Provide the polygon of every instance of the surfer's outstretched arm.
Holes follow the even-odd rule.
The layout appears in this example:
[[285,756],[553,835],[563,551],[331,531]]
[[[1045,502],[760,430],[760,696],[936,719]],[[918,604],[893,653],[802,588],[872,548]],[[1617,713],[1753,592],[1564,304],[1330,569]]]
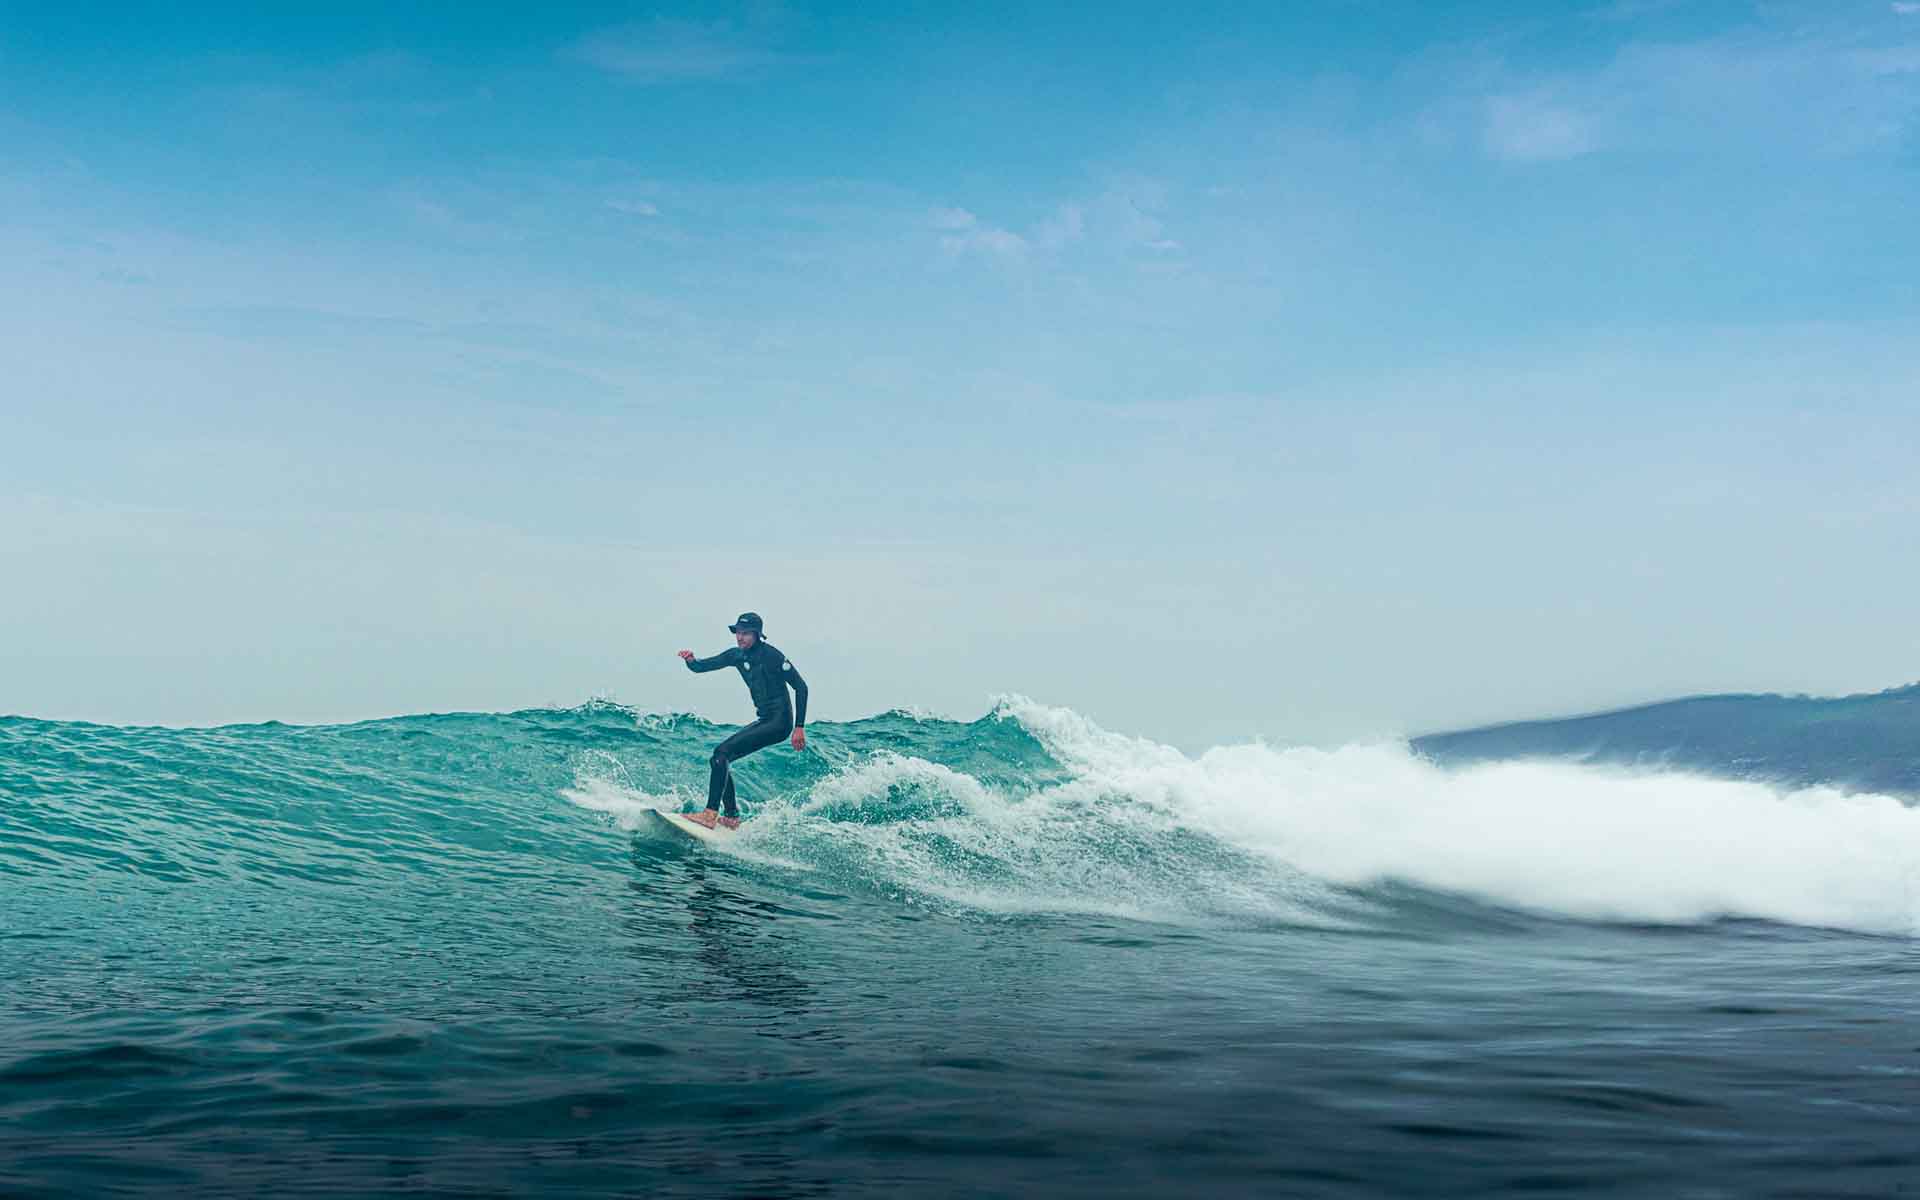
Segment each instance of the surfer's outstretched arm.
[[702,659],[692,656],[691,651],[683,651],[679,653],[690,671],[701,673],[737,666],[743,653],[736,647],[724,651],[717,655]]

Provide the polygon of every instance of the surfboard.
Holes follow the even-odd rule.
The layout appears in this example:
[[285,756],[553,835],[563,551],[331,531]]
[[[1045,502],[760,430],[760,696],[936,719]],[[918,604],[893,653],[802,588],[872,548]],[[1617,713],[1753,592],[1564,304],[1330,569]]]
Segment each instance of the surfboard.
[[658,824],[679,834],[710,844],[723,844],[736,837],[736,831],[718,827],[711,830],[692,820],[685,814],[657,809],[650,809]]

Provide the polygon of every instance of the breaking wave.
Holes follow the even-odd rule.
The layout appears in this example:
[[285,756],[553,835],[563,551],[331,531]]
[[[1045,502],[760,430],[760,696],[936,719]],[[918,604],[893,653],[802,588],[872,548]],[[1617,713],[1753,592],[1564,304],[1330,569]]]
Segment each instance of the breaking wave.
[[[1243,743],[1190,756],[1170,747],[1104,730],[1072,711],[1008,697],[987,718],[969,725],[912,718],[939,731],[918,754],[904,745],[862,749],[861,724],[821,733],[840,760],[813,778],[762,776],[774,785],[740,839],[741,852],[791,862],[900,898],[1000,912],[1098,912],[1168,921],[1222,915],[1334,924],[1378,922],[1389,890],[1408,887],[1536,914],[1596,921],[1689,923],[1736,917],[1903,936],[1920,933],[1920,811],[1893,797],[1661,771],[1638,771],[1552,761],[1518,761],[1446,769],[1393,742],[1320,750]],[[698,805],[700,793],[687,784],[652,792],[637,785],[617,755],[583,759],[566,797],[636,827],[644,807]]]
[[[972,723],[898,711],[843,724],[816,723],[808,753],[770,748],[736,768],[749,822],[735,845],[753,869],[805,872],[808,886],[856,890],[904,904],[995,914],[1095,912],[1171,923],[1231,919],[1382,928],[1471,910],[1479,920],[1537,916],[1611,922],[1692,923],[1735,918],[1905,936],[1920,934],[1920,810],[1893,796],[1543,759],[1445,767],[1396,742],[1318,750],[1247,743],[1192,753],[1103,729],[1073,711],[1009,697]],[[290,889],[433,883],[509,890],[550,874],[551,863],[618,865],[607,834],[650,829],[643,810],[702,803],[708,750],[726,731],[694,717],[648,715],[600,703],[574,709],[416,717],[335,727],[246,726],[212,730],[132,729],[0,718],[0,875],[34,886],[84,889],[112,874],[162,883],[221,879]]]

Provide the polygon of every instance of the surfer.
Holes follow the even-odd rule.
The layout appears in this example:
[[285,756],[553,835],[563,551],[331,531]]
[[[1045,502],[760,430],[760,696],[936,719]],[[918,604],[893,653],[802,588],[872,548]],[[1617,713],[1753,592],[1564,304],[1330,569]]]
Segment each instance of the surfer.
[[[686,649],[677,653],[691,671],[698,673],[735,667],[747,685],[756,710],[756,721],[725,739],[712,753],[709,792],[706,809],[687,818],[712,829],[717,825],[734,830],[739,824],[731,763],[790,736],[794,750],[805,750],[804,724],[808,702],[808,685],[782,652],[763,640],[763,620],[757,613],[746,612],[728,627],[736,639],[736,647],[702,660]],[[789,705],[788,688],[793,690],[793,704]]]

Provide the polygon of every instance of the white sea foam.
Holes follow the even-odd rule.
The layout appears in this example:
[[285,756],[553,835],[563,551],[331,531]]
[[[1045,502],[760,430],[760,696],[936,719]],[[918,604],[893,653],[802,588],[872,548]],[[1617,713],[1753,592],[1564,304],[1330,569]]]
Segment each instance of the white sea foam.
[[576,764],[573,786],[562,790],[562,797],[579,807],[611,816],[620,828],[631,830],[642,828],[647,819],[647,812],[654,809],[680,810],[685,797],[677,790],[658,795],[650,793],[634,784],[625,767],[616,756],[603,752],[590,752]]
[[[631,779],[622,762],[606,752],[590,752],[576,764],[573,786],[561,790],[562,797],[580,808],[608,815],[618,828],[628,831],[652,830],[655,826],[648,814],[651,810],[682,811],[705,800],[704,788],[694,792],[678,786],[657,794],[639,787]],[[769,865],[802,870],[810,869],[809,864],[767,852],[761,840],[753,836],[761,831],[754,826],[746,826],[741,837],[728,846],[729,851],[739,857]]]
[[606,779],[577,780],[575,786],[562,791],[562,795],[570,802],[582,808],[609,815],[620,828],[631,830],[641,828],[648,811],[662,808],[675,812],[682,806],[673,799],[653,796]]
[[1334,883],[1360,885],[1396,880],[1548,913],[1603,920],[1694,922],[1729,916],[1911,936],[1920,933],[1920,811],[1892,797],[1818,788],[1793,789],[1672,772],[1640,772],[1542,760],[1445,770],[1394,744],[1353,746],[1331,751],[1246,745],[1217,748],[1193,759],[1165,747],[1108,733],[1070,711],[1010,698],[1001,706],[1076,774],[1064,789],[1126,796],[1191,828]]
[[[1920,937],[1920,811],[1893,797],[1543,760],[1443,769],[1396,742],[1320,750],[1246,744],[1214,748],[1198,756],[1103,729],[1073,711],[1006,696],[995,710],[1043,743],[1066,777],[1042,784],[994,786],[938,762],[890,751],[852,755],[802,795],[770,799],[742,832],[741,850],[834,873],[909,901],[929,900],[993,912],[1092,912],[1164,920],[1223,914],[1329,924],[1371,919],[1381,911],[1365,889],[1393,881],[1507,907],[1591,920],[1684,923],[1731,917]],[[648,794],[608,755],[583,760],[567,799],[637,829],[648,807],[678,807],[692,796]]]
[[856,811],[892,795],[901,787],[915,787],[934,797],[950,802],[943,806],[974,813],[982,812],[992,803],[992,794],[971,776],[925,759],[883,751],[814,785],[800,809],[804,813],[819,814],[842,810]]
[[1329,890],[1312,880],[1229,854],[1212,838],[1183,837],[1173,814],[1145,798],[1094,795],[1085,782],[1005,793],[950,767],[908,755],[884,751],[848,765],[815,784],[805,798],[792,805],[773,804],[751,824],[760,842],[907,899],[928,898],[989,912],[1097,913],[1134,918],[1181,920],[1199,913],[1225,912],[1322,924],[1347,924],[1327,903]]

